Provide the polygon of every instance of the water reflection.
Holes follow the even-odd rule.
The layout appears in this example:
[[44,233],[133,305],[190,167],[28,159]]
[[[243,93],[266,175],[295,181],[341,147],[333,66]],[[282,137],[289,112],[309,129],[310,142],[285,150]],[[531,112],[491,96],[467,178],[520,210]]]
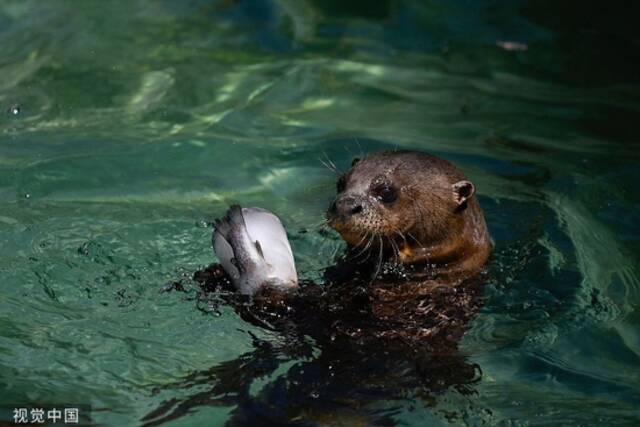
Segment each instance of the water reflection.
[[[219,288],[223,274],[217,266],[196,273],[195,277],[204,291],[198,299],[208,302],[215,313],[217,303],[233,303],[241,318],[273,333],[272,339],[260,339],[252,334],[254,350],[205,371],[193,373],[177,382],[161,386],[165,395],[173,389],[180,389],[188,394],[184,397],[167,399],[141,420],[147,425],[157,425],[186,416],[197,407],[221,405],[234,407],[229,420],[229,425],[266,424],[289,425],[327,423],[342,425],[365,424],[394,425],[393,417],[407,398],[419,399],[429,406],[436,406],[435,397],[452,387],[463,395],[473,394],[473,384],[481,380],[481,369],[457,351],[457,342],[478,305],[479,283],[471,283],[454,290],[444,286],[440,291],[430,291],[426,296],[397,301],[393,321],[386,322],[370,311],[375,299],[362,282],[354,281],[322,287],[314,284],[303,286],[300,296],[285,300],[282,305],[243,302],[243,297]],[[389,285],[397,285],[397,277],[388,277]],[[176,283],[175,288],[184,292],[184,285]],[[393,304],[386,295],[384,304]],[[399,314],[404,308],[406,315]]]

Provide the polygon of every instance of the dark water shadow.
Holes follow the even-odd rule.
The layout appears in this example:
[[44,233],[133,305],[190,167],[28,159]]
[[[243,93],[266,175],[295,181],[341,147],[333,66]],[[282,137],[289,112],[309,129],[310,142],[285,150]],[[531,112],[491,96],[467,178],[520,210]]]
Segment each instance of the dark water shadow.
[[[307,425],[330,424],[395,425],[394,418],[409,401],[419,400],[426,406],[435,406],[437,396],[451,390],[464,395],[474,394],[473,385],[482,378],[482,369],[457,350],[458,342],[482,302],[482,281],[467,284],[465,291],[444,292],[422,303],[430,309],[438,305],[456,307],[460,299],[472,301],[464,313],[437,310],[429,315],[432,322],[398,324],[390,327],[372,319],[365,307],[369,302],[361,286],[342,288],[340,297],[328,296],[322,286],[307,284],[301,298],[274,310],[257,307],[222,289],[226,286],[219,283],[220,273],[215,265],[196,274],[196,279],[204,280],[202,298],[214,305],[222,302],[231,304],[245,321],[277,334],[277,340],[265,340],[252,335],[254,349],[233,360],[221,363],[207,370],[193,373],[179,381],[156,388],[155,393],[174,390],[204,389],[185,398],[170,398],[140,421],[147,426],[157,425],[186,416],[196,408],[206,406],[234,407],[226,425]],[[438,314],[456,317],[455,321],[446,321],[443,326]]]

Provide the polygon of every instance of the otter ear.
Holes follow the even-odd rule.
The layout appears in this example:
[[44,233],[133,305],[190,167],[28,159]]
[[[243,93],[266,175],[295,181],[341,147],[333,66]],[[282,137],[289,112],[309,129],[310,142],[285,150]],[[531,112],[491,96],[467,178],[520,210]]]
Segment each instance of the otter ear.
[[467,180],[463,180],[453,184],[452,187],[453,191],[454,199],[458,206],[462,206],[467,200],[473,196],[475,192],[475,188],[474,184]]
[[360,158],[354,158],[352,162],[351,163],[351,167],[352,167],[360,161]]

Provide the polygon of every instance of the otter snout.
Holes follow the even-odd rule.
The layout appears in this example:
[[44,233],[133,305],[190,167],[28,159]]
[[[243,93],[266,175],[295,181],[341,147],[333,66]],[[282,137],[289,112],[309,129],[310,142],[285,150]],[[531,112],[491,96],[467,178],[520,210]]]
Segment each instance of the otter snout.
[[356,215],[362,212],[363,208],[361,201],[351,196],[341,196],[336,198],[330,207],[329,212],[332,215],[347,218],[353,215]]

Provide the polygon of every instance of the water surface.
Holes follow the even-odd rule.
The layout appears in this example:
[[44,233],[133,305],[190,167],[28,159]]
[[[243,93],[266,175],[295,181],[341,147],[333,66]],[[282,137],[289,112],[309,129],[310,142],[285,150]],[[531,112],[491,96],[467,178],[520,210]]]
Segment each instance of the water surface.
[[[456,162],[476,184],[495,244],[494,274],[485,288],[485,304],[460,345],[462,356],[482,370],[469,395],[452,388],[425,398],[417,389],[390,403],[361,397],[355,419],[390,419],[397,424],[636,425],[640,420],[640,386],[639,177],[640,57],[632,10],[584,2],[398,1],[340,3],[335,1],[129,1],[127,9],[119,2],[3,1],[0,11],[0,403],[91,403],[95,422],[108,425],[135,425],[167,401],[184,402],[222,380],[220,367],[235,366],[240,374],[247,366],[224,365],[254,351],[255,338],[277,344],[279,337],[244,321],[229,307],[200,304],[191,273],[213,261],[208,223],[234,202],[265,207],[283,217],[303,279],[317,280],[343,246],[336,235],[319,233],[318,225],[334,192],[335,175],[322,164],[329,159],[345,170],[353,158],[380,149],[420,149]],[[221,398],[216,404],[197,404],[170,425],[219,424],[238,416],[238,406]],[[311,355],[278,357],[276,369],[252,379],[252,396],[281,381],[320,352]],[[187,293],[161,293],[165,283],[181,279]],[[253,411],[284,409],[287,401],[262,401]],[[309,402],[332,397],[308,395]]]

